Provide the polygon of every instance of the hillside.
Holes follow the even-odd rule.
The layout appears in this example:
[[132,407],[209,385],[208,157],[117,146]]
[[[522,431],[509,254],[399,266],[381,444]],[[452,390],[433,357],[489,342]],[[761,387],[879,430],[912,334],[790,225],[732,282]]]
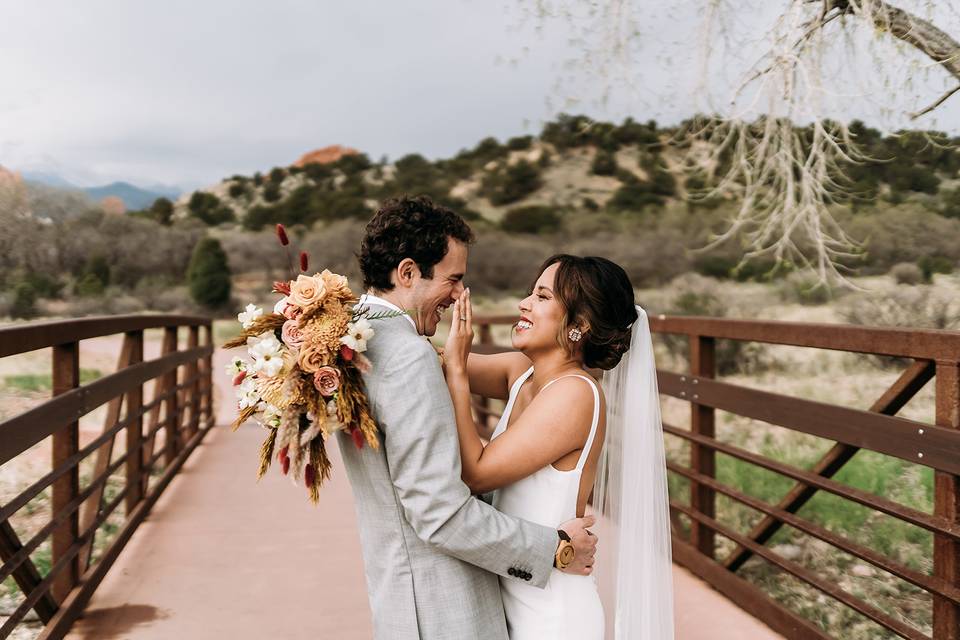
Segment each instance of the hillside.
[[[348,218],[367,218],[382,198],[407,193],[426,193],[474,219],[482,218],[512,231],[536,232],[554,230],[571,214],[601,211],[632,216],[654,212],[710,185],[707,176],[680,173],[678,151],[667,144],[677,129],[659,127],[655,122],[639,123],[629,119],[619,125],[591,121],[582,116],[564,116],[546,125],[539,136],[514,137],[503,143],[490,137],[450,158],[432,161],[414,153],[390,163],[374,163],[364,154],[338,146],[312,151],[290,166],[248,176],[235,175],[205,189],[182,195],[173,206],[173,219],[197,218],[208,224],[239,223],[251,231],[276,222],[294,225]],[[847,203],[853,211],[916,201],[947,217],[960,217],[960,191],[957,187],[960,155],[955,148],[957,142],[934,132],[903,132],[886,137],[858,122],[850,126],[873,162],[847,167],[850,189],[856,196]],[[691,206],[712,210],[724,203],[703,201]],[[928,136],[939,137],[944,146],[930,144]]]

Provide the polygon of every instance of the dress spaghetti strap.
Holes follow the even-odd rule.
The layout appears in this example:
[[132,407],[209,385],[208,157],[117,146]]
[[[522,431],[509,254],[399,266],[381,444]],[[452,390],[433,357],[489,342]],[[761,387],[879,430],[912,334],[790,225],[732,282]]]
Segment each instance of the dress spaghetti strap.
[[[568,374],[554,379],[547,383],[541,390],[541,392],[545,390],[555,382],[564,378],[574,377],[582,379],[589,383],[593,392],[594,398],[594,408],[592,422],[590,432],[577,463],[576,470],[581,471],[587,459],[593,443],[599,422],[600,403],[599,394],[595,381],[585,375],[577,374]],[[522,376],[521,379],[526,379]]]

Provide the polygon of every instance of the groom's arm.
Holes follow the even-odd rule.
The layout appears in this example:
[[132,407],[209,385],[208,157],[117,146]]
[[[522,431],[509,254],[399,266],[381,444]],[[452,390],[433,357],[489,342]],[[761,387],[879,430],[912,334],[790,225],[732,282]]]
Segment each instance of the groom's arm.
[[505,577],[514,577],[511,573],[531,575],[527,583],[542,588],[547,583],[558,541],[557,530],[505,515],[484,502],[473,498],[462,480],[458,438],[450,398],[434,353],[426,341],[418,340],[389,357],[380,372],[376,404],[378,422],[384,434],[384,445],[390,473],[407,520],[421,539],[450,555]]

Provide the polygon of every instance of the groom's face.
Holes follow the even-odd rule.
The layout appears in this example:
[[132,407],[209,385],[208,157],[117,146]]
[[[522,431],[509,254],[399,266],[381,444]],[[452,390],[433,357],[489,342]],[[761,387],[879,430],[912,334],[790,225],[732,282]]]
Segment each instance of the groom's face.
[[444,311],[454,303],[464,290],[463,280],[466,272],[468,251],[467,245],[448,237],[448,250],[443,259],[433,267],[433,278],[416,277],[413,289],[413,302],[414,317],[419,333],[425,336],[434,336]]

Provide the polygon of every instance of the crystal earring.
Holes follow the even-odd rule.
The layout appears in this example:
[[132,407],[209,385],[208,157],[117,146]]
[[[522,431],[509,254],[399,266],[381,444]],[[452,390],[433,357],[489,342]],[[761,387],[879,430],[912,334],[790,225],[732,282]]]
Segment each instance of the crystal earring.
[[580,330],[576,326],[569,331],[568,335],[569,339],[573,342],[577,342],[581,340],[582,334]]

